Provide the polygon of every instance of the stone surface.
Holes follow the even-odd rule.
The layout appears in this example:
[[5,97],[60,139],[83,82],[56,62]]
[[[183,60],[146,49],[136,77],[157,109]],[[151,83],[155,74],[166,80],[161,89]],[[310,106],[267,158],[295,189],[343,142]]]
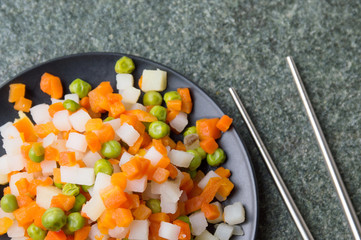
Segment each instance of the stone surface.
[[0,8],[0,82],[6,81],[31,66],[53,58],[69,54],[96,51],[122,52],[145,57],[169,66],[193,80],[217,101],[224,111],[235,119],[235,126],[245,141],[255,167],[260,196],[260,212],[259,239],[301,239],[250,135],[228,93],[227,87],[235,86],[251,116],[311,231],[317,239],[351,239],[351,234],[331,182],[311,128],[285,61],[286,55],[292,55],[297,63],[313,105],[359,217],[361,217],[360,163],[361,145],[361,49],[361,1],[316,0],[264,1],[242,1],[238,0],[192,1],[179,0],[171,1],[108,1],[104,0],[72,1],[61,0],[51,1],[1,0]]

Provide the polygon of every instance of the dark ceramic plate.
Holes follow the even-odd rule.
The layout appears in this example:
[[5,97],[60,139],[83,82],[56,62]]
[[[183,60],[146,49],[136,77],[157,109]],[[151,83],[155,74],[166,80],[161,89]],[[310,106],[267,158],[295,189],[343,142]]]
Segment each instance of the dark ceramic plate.
[[[8,103],[8,98],[9,84],[21,82],[26,84],[26,97],[32,100],[34,105],[46,102],[50,104],[50,100],[49,96],[42,92],[39,87],[40,76],[46,71],[61,78],[66,93],[68,93],[68,86],[75,78],[80,78],[89,82],[93,87],[97,85],[102,81],[110,81],[114,89],[116,89],[115,74],[114,68],[115,62],[124,54],[112,53],[87,53],[61,57],[36,66],[20,74],[13,79],[3,84],[0,90],[0,102],[2,103],[0,107],[0,125],[13,120],[17,117],[17,113],[13,108],[13,104]],[[224,204],[228,204],[236,201],[240,201],[244,204],[246,212],[246,222],[242,225],[245,235],[243,236],[235,236],[231,239],[255,239],[258,221],[258,199],[256,181],[252,165],[249,156],[243,143],[234,129],[232,128],[224,134],[218,142],[220,146],[224,149],[228,157],[224,167],[230,169],[232,173],[231,179],[235,186],[232,194]],[[194,83],[175,71],[165,66],[143,58],[133,56],[129,56],[135,61],[136,68],[133,74],[135,79],[139,79],[142,73],[143,69],[159,69],[167,71],[168,81],[167,91],[182,87],[186,87],[190,88],[194,104],[193,112],[190,115],[190,124],[194,125],[196,120],[203,118],[219,117],[224,114],[212,99]],[[207,163],[201,165],[203,170],[208,171]],[[6,235],[0,238],[1,239],[8,239]],[[1,147],[1,154],[5,153]]]

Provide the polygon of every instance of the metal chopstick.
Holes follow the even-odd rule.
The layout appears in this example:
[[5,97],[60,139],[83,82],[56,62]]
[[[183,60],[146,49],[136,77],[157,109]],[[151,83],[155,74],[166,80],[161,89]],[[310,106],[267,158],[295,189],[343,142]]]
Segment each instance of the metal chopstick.
[[265,146],[254,125],[234,88],[229,88],[230,93],[240,112],[251,134],[257,145],[260,152],[263,157],[267,167],[271,174],[280,193],[300,233],[303,239],[308,240],[313,240],[313,237],[306,224],[296,205],[285,184]]
[[336,190],[343,209],[352,232],[355,239],[361,239],[361,227],[358,218],[343,182],[336,165],[324,135],[310,101],[296,66],[292,58],[289,55],[286,59],[291,71],[296,85],[305,108],[312,127],[319,145],[320,149],[322,153],[327,167]]

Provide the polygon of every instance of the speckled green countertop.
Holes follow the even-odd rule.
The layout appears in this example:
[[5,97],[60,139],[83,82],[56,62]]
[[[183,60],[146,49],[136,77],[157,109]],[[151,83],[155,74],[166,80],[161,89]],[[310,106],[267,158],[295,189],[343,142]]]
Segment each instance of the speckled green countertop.
[[285,60],[286,55],[292,55],[297,63],[316,113],[322,126],[357,213],[361,218],[361,166],[360,162],[361,148],[361,17],[361,1],[351,1],[324,0],[256,1],[225,0],[207,1],[134,1],[109,1],[105,0],[77,1],[56,0],[47,1],[3,0],[0,3],[0,81],[5,81],[31,66],[56,57],[76,53],[96,51],[122,52],[145,57],[169,66],[193,80],[217,101],[224,111],[236,119],[235,126],[244,140],[252,158],[257,176],[260,199],[260,212],[259,239],[300,239],[299,234],[260,156],[227,91],[227,87],[235,86],[251,116],[311,231],[317,239],[351,239],[350,232],[315,139]]

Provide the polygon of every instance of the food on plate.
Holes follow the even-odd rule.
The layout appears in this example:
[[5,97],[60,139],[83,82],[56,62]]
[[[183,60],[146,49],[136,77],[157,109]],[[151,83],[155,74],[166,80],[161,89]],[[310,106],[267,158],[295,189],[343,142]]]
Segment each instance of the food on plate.
[[[60,77],[45,72],[40,78],[40,89],[50,96],[51,105],[44,103],[31,107],[25,104],[19,109],[19,118],[0,127],[6,154],[0,157],[0,184],[8,184],[1,199],[0,220],[0,234],[7,233],[10,238],[30,238],[34,240],[139,239],[226,239],[243,232],[239,225],[245,221],[245,209],[240,201],[223,207],[221,203],[232,193],[234,186],[230,179],[231,171],[220,166],[226,159],[226,154],[216,141],[229,129],[233,119],[225,115],[220,118],[206,118],[197,120],[195,126],[189,126],[188,116],[192,111],[193,105],[190,89],[180,88],[163,93],[167,85],[167,73],[159,69],[153,70],[145,69],[139,81],[140,90],[135,87],[132,72],[135,68],[134,62],[129,57],[123,57],[115,63],[117,93],[109,82],[102,82],[94,88],[84,80],[77,78],[69,86],[70,93],[63,95],[63,87]],[[10,84],[9,102],[19,105],[24,101],[25,84]],[[214,168],[205,174],[198,168],[206,163]],[[218,224],[214,235],[207,230],[208,224]],[[184,141],[176,141],[171,137],[181,133]],[[142,91],[144,92],[142,104],[138,102]],[[31,118],[23,112],[30,112]]]

